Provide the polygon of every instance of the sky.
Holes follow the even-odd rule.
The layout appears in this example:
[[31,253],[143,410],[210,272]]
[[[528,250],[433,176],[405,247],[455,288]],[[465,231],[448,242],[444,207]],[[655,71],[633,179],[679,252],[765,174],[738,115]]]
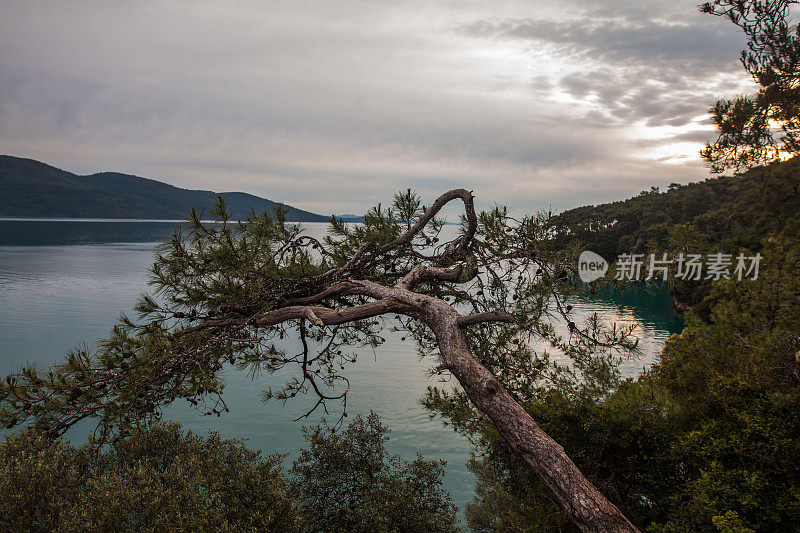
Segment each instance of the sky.
[[479,207],[499,203],[521,212],[569,207],[625,198],[651,187],[702,180],[710,176],[697,154],[704,143],[715,138],[706,110],[718,99],[752,91],[754,86],[737,61],[745,38],[730,22],[697,12],[697,0],[506,1],[291,1],[106,2],[8,1],[0,3],[0,153],[39,160],[82,175],[106,170],[130,173],[187,188],[247,192],[320,213],[361,213],[401,189],[412,188],[428,199],[456,186],[474,190]]

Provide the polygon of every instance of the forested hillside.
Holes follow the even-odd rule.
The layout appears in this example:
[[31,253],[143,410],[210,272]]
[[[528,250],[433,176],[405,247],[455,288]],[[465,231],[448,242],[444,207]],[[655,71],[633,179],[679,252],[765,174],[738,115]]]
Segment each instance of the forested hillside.
[[[765,236],[781,234],[792,236],[800,235],[800,161],[795,159],[754,168],[740,175],[724,176],[686,185],[672,184],[666,192],[653,188],[627,200],[593,206],[585,206],[566,211],[551,218],[550,227],[558,246],[563,247],[576,242],[613,262],[621,254],[644,253],[645,263],[649,253],[665,253],[673,258],[680,253],[710,254],[720,252],[730,254],[761,251]],[[672,278],[670,288],[678,309],[691,309],[707,320],[714,302],[711,298],[711,282],[706,280],[691,281]]]
[[125,174],[109,172],[80,176],[37,161],[9,156],[0,156],[0,194],[4,200],[0,206],[0,216],[7,217],[131,218],[138,219],[163,219],[180,220],[185,219],[192,207],[202,210],[213,206],[219,193],[224,196],[233,218],[243,218],[252,209],[260,213],[265,211],[272,212],[281,204],[287,211],[287,220],[298,222],[326,222],[329,217],[308,212],[245,193],[237,192],[216,193],[211,191],[183,189],[158,181]]
[[[672,284],[672,293],[693,303],[684,332],[668,339],[659,361],[636,378],[627,379],[590,357],[578,366],[581,378],[569,380],[556,373],[531,380],[530,372],[548,358],[545,350],[530,357],[533,363],[520,374],[518,396],[526,411],[560,444],[604,494],[608,494],[642,531],[669,533],[688,531],[746,533],[800,530],[800,471],[797,461],[800,426],[798,384],[800,380],[800,195],[800,162],[793,160],[755,169],[736,177],[723,177],[659,192],[654,190],[625,201],[570,210],[550,220],[562,246],[579,240],[611,261],[620,252],[691,249],[703,254],[711,250],[757,250],[764,256],[758,279],[685,282]],[[541,483],[509,449],[492,424],[459,393],[431,388],[424,404],[468,437],[476,449],[469,467],[477,476],[476,497],[465,509],[469,528],[474,531],[577,531]]]
[[719,250],[729,251],[744,248],[753,251],[760,249],[762,237],[773,232],[800,233],[800,161],[794,160],[756,168],[737,176],[724,176],[686,185],[672,184],[666,192],[653,188],[627,200],[572,209],[555,216],[551,220],[553,230],[561,244],[577,239],[610,261],[619,254],[629,253],[641,238],[638,252],[673,246],[689,232],[694,240]]

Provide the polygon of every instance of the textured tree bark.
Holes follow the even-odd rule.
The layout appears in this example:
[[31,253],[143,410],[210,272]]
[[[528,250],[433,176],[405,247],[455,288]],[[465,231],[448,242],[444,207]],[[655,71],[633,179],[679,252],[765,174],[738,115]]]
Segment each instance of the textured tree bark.
[[638,530],[582,473],[566,454],[563,448],[545,433],[533,419],[511,396],[487,369],[471,353],[463,330],[459,327],[457,313],[453,310],[433,308],[428,323],[435,332],[445,365],[459,382],[472,402],[491,419],[498,431],[514,452],[527,464],[550,491],[562,510],[583,532],[634,532]]
[[367,281],[347,281],[336,292],[365,295],[378,300],[360,306],[339,310],[322,307],[295,306],[274,311],[258,319],[258,324],[274,324],[290,318],[308,317],[307,309],[313,309],[314,324],[324,326],[389,313],[402,313],[424,321],[435,333],[445,367],[457,379],[474,405],[488,416],[511,448],[533,471],[549,490],[562,510],[582,531],[595,533],[634,532],[639,531],[582,473],[567,455],[562,447],[545,433],[533,419],[502,386],[489,370],[476,359],[470,350],[464,328],[470,325],[488,321],[504,321],[508,319],[503,313],[484,313],[477,315],[462,316],[451,306],[442,300],[412,291],[413,284],[424,277],[448,277],[453,274],[445,269],[432,269],[425,272],[416,271],[393,288]]

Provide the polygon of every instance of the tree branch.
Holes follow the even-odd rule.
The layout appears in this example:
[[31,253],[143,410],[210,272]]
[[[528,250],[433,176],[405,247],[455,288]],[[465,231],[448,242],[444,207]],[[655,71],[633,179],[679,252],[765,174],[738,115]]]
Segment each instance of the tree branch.
[[411,269],[406,275],[401,278],[396,287],[407,290],[410,290],[420,282],[424,280],[433,280],[449,282],[458,282],[461,275],[462,265],[457,265],[451,268],[435,267],[419,264]]
[[260,327],[272,326],[292,319],[307,318],[311,320],[308,315],[313,315],[317,320],[313,321],[316,325],[323,326],[335,325],[373,317],[389,313],[401,313],[408,314],[414,311],[406,305],[392,298],[385,298],[380,300],[356,306],[337,309],[319,306],[289,306],[259,315],[252,320],[253,324]]
[[385,252],[400,245],[410,243],[413,239],[434,217],[446,204],[455,199],[460,199],[464,202],[465,208],[465,215],[467,222],[467,228],[461,246],[463,251],[470,244],[475,234],[477,227],[477,218],[474,207],[473,194],[465,189],[454,189],[443,194],[431,205],[417,222],[417,223],[399,237],[383,246],[380,251]]

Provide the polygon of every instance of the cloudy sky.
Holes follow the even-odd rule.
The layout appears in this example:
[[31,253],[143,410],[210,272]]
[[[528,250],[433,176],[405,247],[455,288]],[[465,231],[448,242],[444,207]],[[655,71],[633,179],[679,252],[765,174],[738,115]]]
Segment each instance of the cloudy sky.
[[653,185],[702,180],[709,175],[696,155],[703,142],[714,137],[705,112],[716,99],[752,90],[737,61],[745,39],[731,23],[697,12],[696,0],[413,2],[398,1],[288,2],[109,2],[72,0],[67,2],[8,1],[0,4],[0,153],[33,158],[81,174],[110,170],[131,173],[190,188],[245,191],[318,212],[357,213],[409,186],[430,197],[455,186],[473,189],[483,205],[497,202],[522,210],[569,207],[630,196]]

